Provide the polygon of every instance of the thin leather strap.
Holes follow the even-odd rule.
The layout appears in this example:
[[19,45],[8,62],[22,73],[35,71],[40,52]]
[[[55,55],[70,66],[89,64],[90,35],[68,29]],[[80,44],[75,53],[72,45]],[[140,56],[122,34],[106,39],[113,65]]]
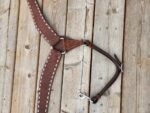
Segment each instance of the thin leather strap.
[[92,103],[97,103],[97,102],[104,93],[109,89],[111,85],[115,82],[119,75],[122,70],[122,65],[119,59],[115,54],[113,58],[109,53],[108,53],[103,50],[92,43],[88,40],[86,40],[85,39],[84,44],[93,49],[102,54],[106,57],[113,62],[116,68],[116,71],[114,75],[111,79],[104,87],[105,88],[101,88],[103,89],[97,94],[93,97],[90,99],[94,102]]

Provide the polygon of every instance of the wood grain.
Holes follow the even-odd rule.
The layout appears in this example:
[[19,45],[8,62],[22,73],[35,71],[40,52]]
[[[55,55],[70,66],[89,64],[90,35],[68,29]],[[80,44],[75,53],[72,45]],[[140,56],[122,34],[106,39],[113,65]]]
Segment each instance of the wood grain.
[[19,22],[18,32],[17,43],[16,60],[15,64],[14,81],[13,87],[12,106],[11,113],[34,113],[35,93],[37,74],[38,55],[39,49],[38,51],[39,45],[39,34],[35,28],[31,15],[30,11],[29,13],[29,8],[26,0],[22,0],[24,1],[20,1],[20,5]]
[[2,48],[0,52],[0,111],[2,111],[3,113],[4,109],[4,102],[5,104],[4,100],[5,92],[4,86],[5,88],[5,80],[8,78],[5,78],[6,63],[7,49],[7,33],[8,29],[9,15],[9,5],[5,5],[8,4],[10,4],[10,0],[6,0],[4,3],[2,0],[0,0],[0,7],[2,7],[4,8],[0,10],[0,48]]
[[2,50],[0,52],[0,91],[1,89],[0,94],[0,111],[3,111],[4,97],[3,98],[4,93],[4,89],[5,83],[4,85],[5,80],[4,76],[6,68],[5,61],[6,61],[7,51],[7,32],[8,28],[9,12],[9,6],[5,4],[9,4],[11,2],[8,0],[3,3],[2,4],[2,0],[0,2],[0,4],[1,2],[0,7],[2,7],[4,8],[0,10],[0,48],[2,48]]
[[122,106],[122,113],[127,113],[125,112],[132,113],[149,113],[150,111],[150,92],[149,88],[150,84],[150,69],[149,71],[150,65],[150,50],[149,52],[150,44],[150,12],[150,2],[147,0],[127,0],[126,6],[126,14],[125,35],[124,56],[124,70],[123,85]]
[[[123,30],[124,20],[123,22],[124,16],[124,0],[115,0],[117,1],[105,0],[106,1],[97,0],[95,6],[95,12],[94,29],[94,33],[93,42],[98,46],[108,52],[113,56],[115,52],[121,61],[122,58],[122,54],[123,34]],[[95,51],[93,51],[92,58],[92,63],[91,82],[91,96],[95,96],[105,85],[111,78],[113,76],[115,69],[112,63],[105,57]],[[90,113],[120,113],[121,85],[121,76],[120,76],[110,89],[104,94],[98,102],[97,104],[91,104],[90,107]]]
[[10,113],[11,105],[12,84],[13,79],[14,67],[15,56],[16,42],[17,30],[18,16],[19,6],[18,1],[11,0],[13,1],[11,3],[10,0],[6,0],[4,1],[0,1],[0,49],[1,47],[0,54],[0,112],[3,113]]

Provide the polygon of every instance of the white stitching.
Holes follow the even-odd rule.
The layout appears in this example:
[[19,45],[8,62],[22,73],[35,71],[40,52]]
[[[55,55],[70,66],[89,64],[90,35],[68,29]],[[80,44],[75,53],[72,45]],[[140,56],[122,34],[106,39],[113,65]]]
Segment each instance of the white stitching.
[[[27,1],[29,8],[31,12],[32,17],[34,22],[34,24],[36,28],[39,32],[41,35],[42,33],[38,27],[37,26],[36,21],[35,23],[35,18],[33,14],[33,12],[31,8],[31,6],[29,2],[30,1]],[[36,6],[41,17],[42,17],[42,15],[36,1],[34,2]],[[46,38],[44,37],[45,40],[48,41],[47,36]]]
[[[42,36],[43,35],[44,35],[44,39],[49,43],[50,43],[47,37],[43,34],[42,33],[42,32],[38,27],[36,23],[35,18],[33,14],[33,12],[31,8],[31,6],[28,0],[27,3],[31,12],[32,17],[34,22],[34,24],[36,28]],[[52,33],[54,32],[44,18],[39,8],[36,0],[34,2],[37,9],[43,22],[44,22],[48,29],[50,29]],[[56,32],[54,35],[55,36],[57,36]]]
[[[60,56],[59,56],[56,62],[57,62],[54,67],[53,73],[52,73],[49,85],[47,97],[45,108],[45,112],[47,112],[47,111],[49,100],[50,96],[49,98],[50,94],[52,85],[54,75],[56,71],[56,69],[60,60]],[[49,60],[52,53],[52,49],[50,53],[48,56],[45,64],[43,67],[45,68],[46,66],[45,65],[47,65],[48,61],[48,58]],[[39,107],[40,101],[40,96],[38,97],[38,103],[37,101],[38,105],[37,108],[38,106],[38,111],[39,113],[39,109],[40,105]],[[40,83],[39,92],[41,89],[41,84],[42,74],[41,76]],[[40,92],[38,94],[40,95]],[[44,70],[43,68],[42,70]],[[43,73],[43,72],[42,71],[42,73]]]
[[[50,28],[51,30],[51,28],[45,20],[44,17],[43,17],[41,12],[36,1],[35,0],[35,4],[41,17],[43,21],[47,27],[47,28]],[[49,26],[50,27],[48,27],[48,26]]]
[[60,61],[60,55],[57,60],[57,62],[54,67],[53,74],[52,72],[51,79],[49,85],[48,93],[47,97],[46,106],[44,107],[46,107],[45,111],[47,111],[48,102],[51,90],[50,90],[52,86],[53,78],[56,71],[56,69],[58,65],[59,59]]
[[[46,107],[45,112],[47,112],[47,110],[49,99],[51,89],[54,76],[55,72],[56,74],[56,68],[57,70],[58,63],[60,59],[60,55],[57,60],[57,62],[54,67],[53,74],[52,72],[51,79],[49,85],[47,98],[46,103]],[[38,109],[37,112],[39,112],[40,96],[39,96],[41,93],[40,94],[41,86],[41,82],[43,74],[43,73],[48,62],[48,58],[49,59],[51,55],[51,51],[50,54],[47,59],[44,66],[43,67],[40,79],[39,86],[38,99],[38,103],[37,101],[38,105],[38,107],[37,105]],[[44,35],[46,34],[42,34],[42,32],[38,27],[36,23],[34,15],[33,14],[33,10],[32,12],[31,6],[29,2],[30,1],[27,1],[29,8],[31,12],[32,17],[36,28],[39,32],[44,38],[48,43],[50,43],[46,36]],[[34,2],[41,18],[43,22],[44,22],[48,29],[50,29],[52,33],[54,32],[48,24],[45,20],[44,17],[43,17],[41,12],[36,1]],[[56,35],[58,34],[54,33],[54,36],[58,36]]]
[[45,112],[47,112],[47,109],[45,109]]
[[37,106],[39,110],[40,99],[40,96],[41,92],[40,94],[42,80],[44,71],[46,66],[48,62],[48,57],[49,59],[52,53],[52,49],[51,51],[47,58],[43,67],[40,79],[39,84],[39,90],[38,95],[38,99],[37,104],[38,102],[38,106]]

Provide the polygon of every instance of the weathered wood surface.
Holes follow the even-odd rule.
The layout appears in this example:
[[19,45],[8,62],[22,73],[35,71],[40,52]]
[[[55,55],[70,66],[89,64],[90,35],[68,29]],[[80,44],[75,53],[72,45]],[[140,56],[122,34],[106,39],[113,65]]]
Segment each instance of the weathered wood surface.
[[[49,24],[61,35],[65,35],[68,37],[76,39],[86,39],[93,40],[94,43],[111,54],[117,54],[121,61],[123,57],[124,67],[124,73],[107,92],[103,95],[101,99],[97,104],[93,104],[86,99],[80,98],[80,91],[90,96],[95,95],[111,78],[115,70],[113,64],[105,57],[95,51],[91,51],[88,47],[84,46],[79,47],[66,54],[62,59],[55,78],[51,98],[51,102],[49,105],[49,113],[127,113],[150,113],[150,92],[149,88],[150,82],[149,70],[150,66],[150,54],[149,50],[150,44],[150,2],[147,0],[114,0],[116,1],[108,0],[38,0],[38,1]],[[0,0],[0,113],[36,113],[36,105],[38,85],[42,67],[50,50],[50,46],[46,42],[39,34],[34,25],[26,0]]]
[[150,45],[150,1],[146,0],[127,0],[126,8],[125,31],[124,52],[124,73],[123,82],[122,109],[122,113],[150,113],[150,92],[149,88],[150,84],[150,49],[149,51]]
[[32,20],[31,14],[27,5],[27,2],[24,0],[19,2],[20,4],[19,17],[17,41],[16,58],[15,63],[14,80],[13,84],[12,101],[11,113],[24,113],[29,112],[27,113],[34,112],[35,95],[37,76],[38,59],[39,47],[39,34],[36,29]]
[[13,84],[14,68],[15,57],[16,45],[17,34],[18,22],[19,2],[16,0],[4,0],[6,1],[0,0],[0,49],[1,47],[0,52],[0,113],[10,113],[11,108],[11,104],[12,98],[11,99],[12,91],[12,86],[13,88],[12,82]]

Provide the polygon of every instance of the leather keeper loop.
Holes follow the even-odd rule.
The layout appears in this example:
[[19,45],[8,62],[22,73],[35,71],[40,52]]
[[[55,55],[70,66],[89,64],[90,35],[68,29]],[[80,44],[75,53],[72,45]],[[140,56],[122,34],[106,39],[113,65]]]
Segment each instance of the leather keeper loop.
[[92,104],[96,104],[98,101],[100,97],[97,95],[93,97],[92,96],[91,101],[94,103]]

